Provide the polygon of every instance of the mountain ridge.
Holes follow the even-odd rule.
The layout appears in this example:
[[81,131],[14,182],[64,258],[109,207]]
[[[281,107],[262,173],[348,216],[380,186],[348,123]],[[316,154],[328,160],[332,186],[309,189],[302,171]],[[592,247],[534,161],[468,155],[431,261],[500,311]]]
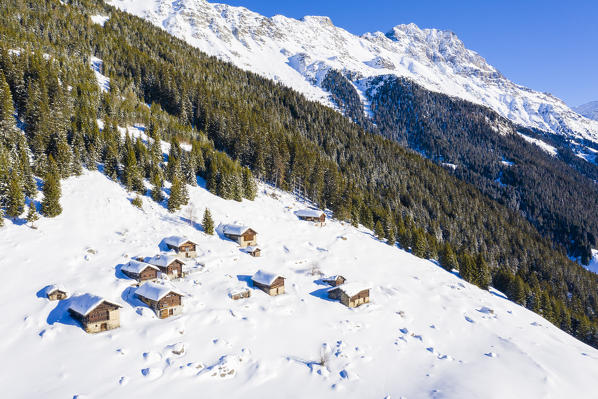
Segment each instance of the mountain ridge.
[[388,33],[374,32],[358,36],[334,25],[329,17],[311,16],[295,19],[279,15],[266,17],[245,8],[197,0],[181,0],[172,4],[164,2],[145,4],[136,0],[109,0],[109,4],[142,17],[172,34],[210,54],[294,88],[310,98],[332,106],[328,93],[320,87],[323,77],[329,69],[335,69],[359,78],[389,74],[409,78],[429,90],[451,95],[472,102],[490,107],[501,115],[520,125],[548,131],[574,139],[598,142],[598,122],[590,120],[574,112],[561,100],[548,93],[541,93],[509,81],[479,54],[467,48],[454,32],[435,29],[421,29],[414,24],[396,25]]

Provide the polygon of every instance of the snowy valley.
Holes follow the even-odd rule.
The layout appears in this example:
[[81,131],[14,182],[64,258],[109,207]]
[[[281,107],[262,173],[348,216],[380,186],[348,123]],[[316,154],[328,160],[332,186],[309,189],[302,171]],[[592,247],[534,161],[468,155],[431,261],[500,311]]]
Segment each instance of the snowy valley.
[[[591,398],[598,372],[598,351],[571,337],[537,315],[504,298],[499,292],[481,290],[436,265],[374,239],[371,231],[329,219],[323,227],[298,219],[294,212],[309,206],[291,195],[260,184],[257,200],[239,202],[223,200],[201,187],[189,187],[191,206],[173,214],[145,196],[142,210],[132,206],[130,194],[100,173],[87,171],[81,176],[68,178],[63,184],[63,215],[38,221],[36,229],[10,222],[0,232],[0,247],[4,264],[16,265],[19,273],[5,272],[3,299],[7,304],[0,328],[5,334],[0,350],[11,363],[0,376],[0,385],[11,388],[11,397],[65,397],[112,398],[171,395],[182,397],[252,397],[269,392],[283,397],[502,398],[508,397]],[[198,244],[198,257],[186,265],[190,275],[169,283],[183,294],[183,314],[162,320],[134,296],[134,282],[118,270],[134,256],[152,256],[159,252],[161,240],[174,234],[186,236]],[[91,292],[121,305],[121,328],[97,334],[88,334],[67,314],[69,299],[58,302],[43,298],[43,289],[49,284],[60,284],[73,296]],[[241,251],[237,244],[219,235],[207,236],[197,223],[205,207],[210,207],[216,224],[237,222],[255,228],[262,256],[256,259]],[[370,287],[370,303],[351,309],[327,298],[323,275],[343,274],[348,280]],[[253,287],[248,279],[260,268],[285,276],[286,294],[271,297]],[[240,288],[251,290],[251,297],[233,301],[228,294]]]

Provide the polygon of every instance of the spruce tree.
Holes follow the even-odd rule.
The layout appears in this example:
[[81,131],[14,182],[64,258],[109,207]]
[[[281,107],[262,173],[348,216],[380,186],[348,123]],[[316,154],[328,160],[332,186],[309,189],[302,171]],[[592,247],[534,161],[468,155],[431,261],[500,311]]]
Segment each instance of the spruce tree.
[[43,214],[47,217],[56,217],[62,213],[62,208],[60,204],[61,189],[58,170],[55,162],[50,155],[49,160],[49,170],[46,175],[43,187],[43,199],[41,203],[41,209]]
[[374,232],[375,236],[380,240],[384,240],[385,236],[385,234],[383,226],[380,220],[379,220],[375,223]]
[[25,201],[23,191],[20,180],[18,174],[14,173],[12,178],[10,178],[8,188],[7,198],[6,205],[6,215],[10,218],[15,219],[23,213]]
[[459,267],[456,255],[449,243],[445,243],[442,248],[439,254],[439,263],[445,270],[450,271],[454,269],[458,269]]
[[0,210],[0,227],[4,226],[4,211],[1,207]]
[[394,228],[389,230],[388,231],[386,235],[387,243],[387,244],[393,246],[394,246],[396,242],[396,238]]
[[243,197],[250,200],[254,200],[256,196],[257,192],[257,186],[251,172],[248,168],[244,167],[242,171],[243,189]]
[[39,215],[36,208],[35,203],[31,202],[28,208],[28,211],[26,217],[27,222],[29,222],[31,228],[35,228],[34,223],[39,219]]
[[212,218],[210,210],[206,208],[203,215],[202,224],[204,231],[206,234],[213,235],[214,233],[214,222]]
[[182,182],[176,174],[173,177],[170,192],[170,198],[169,196],[167,207],[170,212],[174,212],[180,209],[184,205],[188,204],[188,197],[185,196],[184,186],[184,182]]
[[428,246],[426,238],[424,232],[419,228],[414,231],[412,240],[413,242],[412,247],[412,251],[413,255],[421,258],[425,258],[428,251]]
[[162,190],[163,184],[162,174],[160,169],[156,169],[158,170],[154,170],[150,178],[150,183],[152,184],[151,195],[152,199],[158,203],[163,202],[164,198]]

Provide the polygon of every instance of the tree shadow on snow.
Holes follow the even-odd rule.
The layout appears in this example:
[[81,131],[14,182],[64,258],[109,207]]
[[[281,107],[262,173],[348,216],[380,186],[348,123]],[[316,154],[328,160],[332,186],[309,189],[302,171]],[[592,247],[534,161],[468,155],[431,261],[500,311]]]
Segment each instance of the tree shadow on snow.
[[193,220],[193,221],[189,219],[184,217],[180,217],[180,220],[186,224],[187,224],[191,226],[195,229],[199,231],[204,231],[203,227],[200,224]]

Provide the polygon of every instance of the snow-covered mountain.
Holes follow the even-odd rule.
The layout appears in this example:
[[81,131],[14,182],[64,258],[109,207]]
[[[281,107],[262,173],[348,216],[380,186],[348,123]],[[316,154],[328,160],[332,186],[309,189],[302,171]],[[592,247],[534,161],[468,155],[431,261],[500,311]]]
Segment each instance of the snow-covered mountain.
[[577,107],[573,108],[576,112],[590,119],[598,121],[598,101],[593,101],[584,104]]
[[[144,196],[143,211],[131,205],[131,194],[99,172],[86,172],[63,182],[63,214],[54,219],[42,218],[35,229],[7,220],[0,233],[3,310],[0,349],[5,361],[0,380],[6,398],[88,398],[167,397],[186,398],[205,397],[252,398],[256,397],[371,398],[593,398],[598,374],[598,351],[574,339],[538,315],[504,298],[499,292],[481,290],[433,263],[376,240],[370,231],[329,219],[323,228],[297,219],[294,212],[307,206],[289,194],[262,185],[255,201],[234,202],[217,197],[201,187],[189,187],[194,213],[188,208],[174,214]],[[173,234],[184,235],[198,243],[199,257],[185,265],[192,272],[184,278],[168,283],[183,295],[183,314],[162,320],[134,296],[135,284],[119,270],[132,256],[152,256],[160,251],[160,241]],[[45,286],[58,283],[73,296],[89,292],[120,304],[121,328],[93,335],[85,333],[66,311],[72,299],[51,302],[43,296]],[[239,250],[238,245],[220,235],[208,236],[188,220],[199,219],[205,206],[210,207],[216,224],[238,222],[256,229],[262,256],[256,259]],[[370,287],[371,302],[352,310],[328,298],[320,274],[342,274],[351,282]],[[272,297],[253,287],[247,279],[260,268],[285,276],[286,294]],[[250,298],[234,301],[227,295],[238,287],[251,290]]]
[[368,110],[365,92],[369,87],[369,78],[381,75],[394,75],[408,77],[430,90],[447,94],[489,107],[516,123],[579,139],[583,138],[598,143],[598,122],[584,117],[575,112],[559,99],[549,94],[534,91],[511,82],[475,52],[466,48],[454,33],[433,29],[421,29],[413,24],[396,26],[386,33],[376,32],[357,36],[335,26],[328,17],[307,16],[298,20],[279,15],[269,18],[243,8],[207,2],[203,0],[152,1],[134,0],[108,0],[110,4],[144,18],[207,53],[229,61],[246,70],[250,70],[294,88],[311,98],[330,105],[329,95],[320,86],[329,68],[339,70],[353,81]]

